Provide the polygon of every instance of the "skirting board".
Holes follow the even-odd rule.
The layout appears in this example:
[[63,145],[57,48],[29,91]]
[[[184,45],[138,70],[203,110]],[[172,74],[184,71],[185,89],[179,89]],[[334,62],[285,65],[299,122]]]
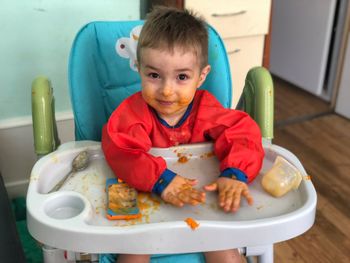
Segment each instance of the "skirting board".
[[[4,121],[0,121],[0,172],[3,178],[10,199],[20,196],[25,196],[26,194],[30,175],[32,168],[37,160],[37,157],[34,151],[33,129],[32,126],[31,117],[24,117]],[[56,115],[58,132],[61,142],[62,143],[74,140],[74,124],[73,115],[70,113],[57,113]]]

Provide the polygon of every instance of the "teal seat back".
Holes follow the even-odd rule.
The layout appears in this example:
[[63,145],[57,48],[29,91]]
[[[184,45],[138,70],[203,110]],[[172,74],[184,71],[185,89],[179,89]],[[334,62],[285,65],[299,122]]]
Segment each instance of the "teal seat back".
[[[141,89],[139,76],[135,68],[135,56],[138,34],[144,21],[116,21],[114,22],[92,22],[84,26],[78,33],[73,43],[69,61],[69,87],[74,115],[76,140],[91,140],[100,141],[102,127],[116,107],[127,97]],[[215,30],[209,26],[209,63],[212,69],[201,89],[205,89],[214,94],[224,107],[231,107],[231,81],[229,64],[223,42]]]

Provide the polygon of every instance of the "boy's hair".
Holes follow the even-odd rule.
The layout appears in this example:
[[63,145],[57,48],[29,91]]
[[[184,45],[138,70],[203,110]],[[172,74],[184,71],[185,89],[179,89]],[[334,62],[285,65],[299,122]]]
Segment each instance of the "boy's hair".
[[208,64],[208,37],[207,26],[204,20],[188,10],[182,10],[174,8],[157,6],[147,15],[147,19],[141,31],[138,42],[137,51],[137,59],[139,63],[142,63],[141,58],[142,49],[147,48],[159,48],[173,52],[175,47],[180,48],[184,51],[190,50],[193,51],[199,60],[200,66],[202,68]]

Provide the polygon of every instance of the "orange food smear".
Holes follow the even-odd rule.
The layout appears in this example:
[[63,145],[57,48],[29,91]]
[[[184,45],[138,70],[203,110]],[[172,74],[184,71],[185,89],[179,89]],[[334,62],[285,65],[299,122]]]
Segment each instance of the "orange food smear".
[[179,156],[178,162],[180,163],[184,163],[188,162],[189,159],[185,156],[181,156],[180,158]]
[[209,158],[215,156],[215,153],[213,152],[207,152],[209,153],[205,153],[200,156],[200,158]]
[[154,210],[158,210],[160,205],[160,200],[159,200],[156,198],[147,193],[139,193],[138,196],[138,206],[141,211],[143,211],[151,208]]
[[192,230],[195,230],[198,226],[199,228],[199,223],[198,223],[192,218],[187,218],[184,220]]
[[304,180],[311,180],[311,176],[309,175],[305,176],[304,175]]

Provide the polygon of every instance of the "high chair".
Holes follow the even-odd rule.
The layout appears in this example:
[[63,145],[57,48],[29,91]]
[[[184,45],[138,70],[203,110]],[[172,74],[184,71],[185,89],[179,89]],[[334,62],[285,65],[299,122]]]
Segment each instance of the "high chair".
[[[310,228],[314,222],[316,203],[316,193],[310,180],[303,180],[299,189],[279,199],[273,198],[262,190],[259,178],[249,186],[256,203],[252,208],[243,202],[240,210],[235,215],[227,215],[222,212],[213,212],[213,207],[205,206],[198,208],[186,207],[181,210],[169,207],[152,199],[147,199],[158,206],[141,221],[125,222],[116,222],[105,220],[105,206],[104,179],[114,176],[104,161],[99,142],[101,138],[101,130],[110,115],[122,100],[140,89],[140,80],[135,67],[137,41],[143,21],[129,21],[127,22],[92,22],[83,27],[76,36],[70,55],[69,66],[69,84],[74,116],[76,142],[65,143],[56,150],[59,143],[54,118],[52,89],[47,79],[43,77],[34,80],[32,90],[33,119],[36,153],[43,156],[35,165],[32,172],[27,196],[28,228],[33,237],[45,245],[63,250],[101,254],[110,253],[159,254],[153,258],[151,262],[203,262],[203,256],[197,252],[235,248],[240,248],[242,253],[248,256],[258,256],[259,262],[273,262],[273,243],[289,239],[301,234]],[[290,161],[306,176],[305,170],[297,158],[287,150],[272,144],[273,130],[273,86],[271,76],[265,68],[257,67],[249,71],[243,93],[238,106],[249,113],[261,127],[266,155],[262,174],[271,166],[276,156],[281,155]],[[208,26],[209,34],[209,62],[212,70],[201,88],[210,91],[226,107],[231,107],[231,79],[228,61],[224,45],[220,37],[212,27]],[[217,160],[213,157],[201,160],[211,149],[211,144],[205,143],[197,145],[183,145],[166,149],[152,149],[153,153],[164,157],[176,169],[187,171],[198,169],[216,174]],[[83,150],[90,151],[91,163],[87,171],[83,171],[72,178],[72,183],[56,193],[47,194],[50,189],[69,171],[72,159]],[[199,228],[192,231],[183,220],[188,216],[198,218]],[[176,162],[178,153],[193,157],[193,162],[179,166]],[[84,183],[85,179],[90,180],[89,184]]]

